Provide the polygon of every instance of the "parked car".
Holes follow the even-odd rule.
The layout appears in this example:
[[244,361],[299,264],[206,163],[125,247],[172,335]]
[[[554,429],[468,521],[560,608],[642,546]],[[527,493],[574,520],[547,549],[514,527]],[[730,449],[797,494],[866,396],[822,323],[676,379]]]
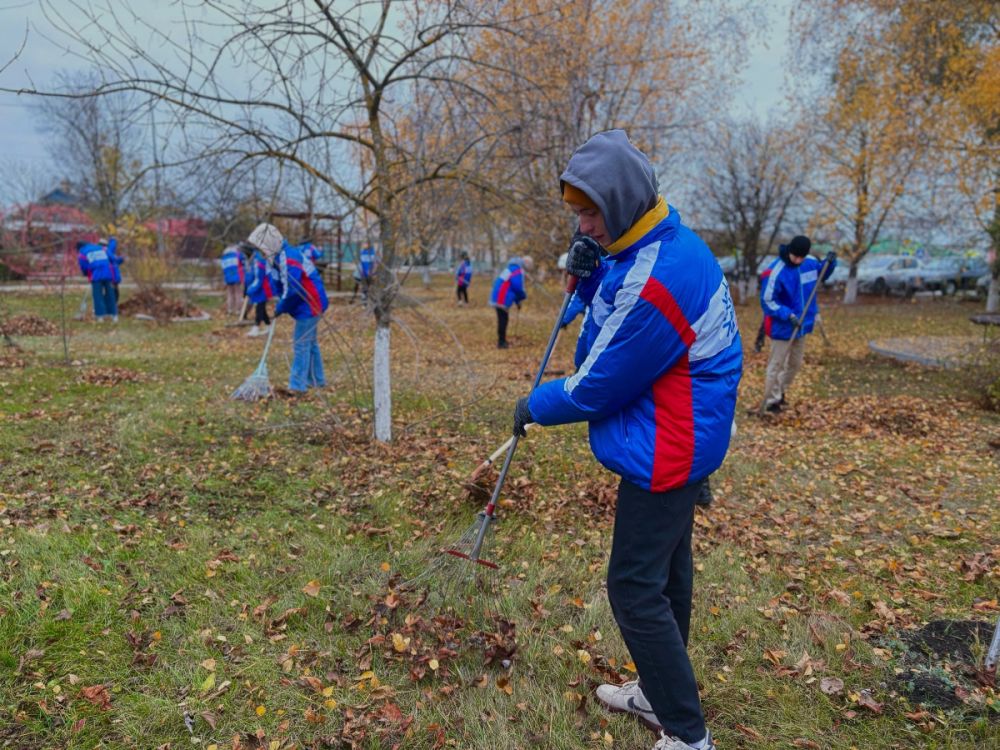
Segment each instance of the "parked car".
[[902,288],[903,274],[909,269],[919,268],[920,262],[913,256],[906,256],[886,255],[864,259],[859,265],[857,275],[859,291],[867,293],[886,294],[893,288]]
[[984,274],[988,275],[990,270],[988,261],[982,256],[966,258],[962,268],[960,288],[967,289],[975,289],[979,278]]
[[737,258],[733,254],[715,257],[726,277],[731,279],[735,276],[737,267]]
[[907,269],[894,278],[891,288],[895,291],[902,291],[908,296],[919,291],[940,291],[946,295],[950,296],[955,294],[962,284],[962,272],[964,267],[963,258],[952,257],[935,259],[911,269]]

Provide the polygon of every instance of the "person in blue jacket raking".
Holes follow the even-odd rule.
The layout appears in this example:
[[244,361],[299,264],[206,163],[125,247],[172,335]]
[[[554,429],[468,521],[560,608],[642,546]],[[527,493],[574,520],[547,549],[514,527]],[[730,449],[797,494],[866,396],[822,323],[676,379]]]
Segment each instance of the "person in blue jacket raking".
[[117,303],[115,299],[113,287],[115,276],[115,264],[108,252],[108,248],[98,243],[88,243],[80,248],[78,255],[78,262],[82,271],[88,278],[91,284],[95,318],[102,322],[108,319],[118,321]]
[[[808,237],[800,235],[793,238],[789,244],[779,246],[779,257],[763,272],[760,301],[764,316],[764,332],[772,340],[765,380],[764,409],[771,413],[779,413],[786,404],[785,395],[802,366],[805,348],[805,337],[813,331],[818,309],[817,297],[812,294],[825,262],[826,269],[822,281],[826,280],[836,267],[836,254],[830,251],[823,262],[809,255],[812,243]],[[812,295],[809,309],[804,308]]]
[[458,304],[469,305],[468,294],[468,288],[470,284],[473,273],[472,266],[468,252],[463,251],[461,254],[461,261],[457,268],[455,273],[456,285],[456,299]]
[[304,393],[310,388],[321,388],[325,386],[325,377],[319,348],[317,327],[322,316],[328,307],[328,300],[322,280],[312,261],[303,253],[300,247],[292,246],[286,242],[277,228],[270,224],[260,224],[250,235],[248,243],[260,249],[268,259],[272,260],[279,273],[281,293],[275,308],[275,318],[288,313],[295,321],[293,344],[293,355],[288,388],[294,393]]
[[515,304],[520,310],[520,305],[527,297],[524,284],[524,271],[531,271],[533,267],[533,260],[529,255],[522,258],[512,258],[505,269],[496,277],[491,291],[490,304],[495,308],[497,317],[497,331],[498,339],[497,348],[506,349],[509,345],[506,338],[506,333],[509,320],[509,309]]
[[278,274],[275,268],[258,248],[244,242],[244,249],[250,253],[251,257],[250,265],[252,272],[251,278],[246,291],[249,301],[255,305],[255,323],[246,336],[253,337],[267,334],[271,322],[267,310],[267,302],[276,295],[278,283]]
[[594,456],[620,479],[607,582],[612,611],[640,678],[624,685],[600,685],[596,699],[610,710],[632,713],[660,733],[655,750],[683,750],[715,748],[701,708],[697,683],[687,652],[693,585],[691,541],[695,503],[705,479],[721,464],[728,450],[742,368],[742,346],[728,284],[711,251],[660,195],[651,162],[628,139],[623,130],[611,130],[595,135],[574,153],[560,179],[561,195],[576,215],[583,236],[571,244],[566,269],[581,279],[575,291],[589,307],[576,357],[577,371],[570,377],[545,382],[515,405],[514,431],[522,436],[527,422],[550,425],[587,421]]
[[246,286],[246,278],[244,260],[245,256],[238,246],[230,245],[225,248],[220,258],[220,264],[226,289],[226,313],[230,315],[240,315],[243,297]]

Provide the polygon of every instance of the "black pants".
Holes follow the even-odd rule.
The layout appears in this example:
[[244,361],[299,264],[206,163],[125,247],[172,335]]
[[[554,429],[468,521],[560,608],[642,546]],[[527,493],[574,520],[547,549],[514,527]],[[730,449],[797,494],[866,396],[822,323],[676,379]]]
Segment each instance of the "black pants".
[[117,306],[119,299],[119,283],[113,283],[113,292],[115,301]]
[[268,314],[266,302],[256,303],[255,310],[255,324],[259,326],[262,322],[266,326],[270,325],[271,321]]
[[701,483],[661,493],[649,492],[623,479],[619,484],[614,533],[608,571],[608,593],[613,613],[636,667],[644,694],[665,730],[690,744],[702,740],[706,733],[695,677],[686,649],[691,615],[693,576],[691,541],[695,501],[701,489]]
[[504,346],[507,344],[506,337],[506,332],[509,319],[509,314],[507,310],[498,306],[496,307],[497,321],[498,346]]
[[465,301],[467,304],[468,302],[467,286],[459,284],[456,288],[456,295],[458,301]]

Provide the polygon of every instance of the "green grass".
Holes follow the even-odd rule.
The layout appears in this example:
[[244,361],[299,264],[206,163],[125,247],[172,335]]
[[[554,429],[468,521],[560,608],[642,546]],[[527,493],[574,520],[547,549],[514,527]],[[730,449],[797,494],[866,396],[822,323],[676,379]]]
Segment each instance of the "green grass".
[[[64,365],[60,337],[23,338],[28,367],[0,370],[0,746],[30,748],[232,747],[236,735],[242,747],[297,747],[644,748],[654,739],[627,717],[604,715],[589,696],[596,683],[632,674],[602,589],[612,526],[615,478],[595,465],[579,424],[533,433],[518,451],[492,551],[502,567],[517,644],[510,669],[484,660],[487,646],[472,626],[450,635],[408,597],[387,608],[390,576],[408,578],[445,541],[470,524],[479,507],[465,496],[461,481],[508,434],[512,401],[526,392],[558,301],[553,294],[532,293],[507,353],[493,349],[494,319],[479,283],[469,309],[455,309],[443,279],[430,290],[412,290],[423,305],[398,310],[401,327],[394,330],[394,443],[383,447],[370,441],[370,320],[353,307],[332,307],[321,337],[330,388],[301,402],[234,403],[227,396],[254,368],[262,344],[216,322],[166,326],[123,320],[117,327],[71,322],[70,358],[81,364]],[[764,355],[747,355],[735,443],[714,482],[717,504],[697,517],[695,614],[690,647],[710,723],[723,748],[986,747],[1000,743],[1000,699],[948,665],[928,665],[973,693],[964,706],[921,712],[898,688],[899,636],[931,619],[996,619],[997,462],[985,439],[1000,433],[1000,419],[976,407],[977,373],[940,372],[895,364],[866,354],[869,338],[919,333],[967,334],[969,306],[932,300],[824,310],[830,347],[811,340],[807,364],[790,397],[799,404],[792,415],[772,424],[746,415],[762,389]],[[7,307],[58,321],[57,297],[12,294]],[[287,379],[289,330],[282,319],[270,364],[273,382]],[[138,381],[94,385],[86,375],[111,366],[137,374]],[[752,341],[760,312],[739,309],[744,341]],[[985,551],[988,570],[966,579],[964,562]],[[88,702],[82,689],[105,685],[109,709]],[[571,370],[571,346],[561,341],[552,368]],[[843,679],[844,691],[828,696],[819,689],[824,676]],[[881,714],[859,704],[863,690],[881,704]],[[393,635],[412,639],[402,653],[392,646]],[[315,598],[302,590],[314,580],[321,586]]]

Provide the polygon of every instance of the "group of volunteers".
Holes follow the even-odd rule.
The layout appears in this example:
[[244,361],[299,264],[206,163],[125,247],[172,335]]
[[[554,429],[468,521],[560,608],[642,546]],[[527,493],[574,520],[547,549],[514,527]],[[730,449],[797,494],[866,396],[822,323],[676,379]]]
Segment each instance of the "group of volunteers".
[[122,278],[120,265],[126,260],[117,251],[117,239],[114,236],[94,242],[80,241],[76,243],[77,261],[81,272],[90,282],[95,320],[102,322],[109,321],[118,322],[119,286]]

